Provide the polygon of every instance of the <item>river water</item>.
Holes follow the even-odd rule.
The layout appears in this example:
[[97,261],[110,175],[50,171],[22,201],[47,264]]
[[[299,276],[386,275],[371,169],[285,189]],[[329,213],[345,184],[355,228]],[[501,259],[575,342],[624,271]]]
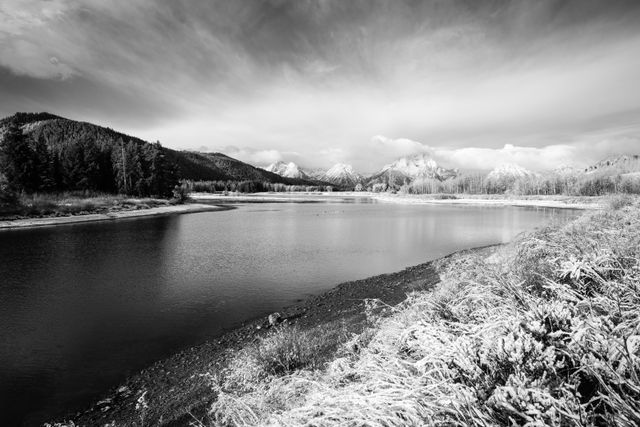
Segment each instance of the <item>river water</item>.
[[564,221],[576,215],[575,211],[537,208],[380,204],[361,199],[319,203],[278,203],[240,204],[234,210],[0,232],[0,425],[33,425],[83,407],[133,373],[188,346],[199,344],[251,318],[274,311],[303,298],[326,291],[338,283],[398,270],[463,249],[508,241],[518,234],[555,221]]

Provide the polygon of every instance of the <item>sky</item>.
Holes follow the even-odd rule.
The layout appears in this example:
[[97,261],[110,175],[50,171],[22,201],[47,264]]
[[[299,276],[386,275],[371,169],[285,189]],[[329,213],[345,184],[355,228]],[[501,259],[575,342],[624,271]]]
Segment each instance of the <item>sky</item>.
[[425,153],[446,167],[489,169],[503,163],[516,163],[536,171],[564,165],[584,166],[611,155],[640,153],[640,0],[579,0],[461,1],[369,0],[232,0],[135,0],[1,0],[0,5],[0,115],[4,117],[19,111],[46,111],[72,119],[96,123],[173,148],[221,152],[259,166],[283,159],[311,168],[327,168],[336,162],[351,163],[359,172],[372,172],[399,157]]

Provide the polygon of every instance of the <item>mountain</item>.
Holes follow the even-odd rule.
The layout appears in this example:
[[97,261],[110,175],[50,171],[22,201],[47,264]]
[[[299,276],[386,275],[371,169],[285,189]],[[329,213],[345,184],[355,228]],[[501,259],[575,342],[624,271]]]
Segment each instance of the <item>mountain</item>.
[[282,161],[279,161],[264,168],[267,171],[275,173],[281,176],[289,178],[308,179],[310,178],[298,165],[292,162],[286,163]]
[[403,185],[408,184],[419,178],[424,179],[432,179],[440,181],[444,181],[456,177],[459,172],[455,169],[446,169],[440,166],[431,158],[425,154],[419,154],[414,156],[401,158],[390,164],[386,165],[377,173],[372,176],[368,181],[369,184],[383,183],[391,187],[399,187]]
[[305,170],[304,168],[304,173],[308,175],[311,179],[321,180],[327,171],[326,169],[320,168],[316,168],[310,169],[306,168]]
[[487,179],[491,181],[496,181],[508,179],[515,179],[529,177],[535,177],[536,174],[516,164],[510,163],[504,163],[495,168],[487,175]]
[[636,172],[640,171],[640,155],[619,155],[621,156],[612,157],[602,160],[589,167],[583,171],[588,174],[598,172],[616,174],[623,174]]
[[356,173],[352,166],[347,164],[338,163],[325,172],[320,179],[323,181],[337,185],[347,187],[353,187],[362,181],[362,177]]
[[178,164],[184,166],[180,168],[182,178],[187,179],[214,180],[210,178],[196,178],[191,167],[195,164],[203,166],[209,171],[209,174],[223,174],[216,180],[222,180],[241,181],[245,180],[256,181],[264,181],[274,183],[282,183],[290,185],[309,185],[314,184],[306,180],[302,179],[284,177],[277,174],[251,165],[221,153],[208,153],[185,151],[175,151]]
[[[38,161],[51,169],[46,171],[55,182],[51,189],[60,190],[81,190],[85,189],[109,192],[118,192],[147,194],[150,190],[143,187],[160,159],[166,172],[177,179],[200,181],[258,181],[291,185],[313,185],[311,181],[295,178],[288,178],[253,166],[220,153],[207,153],[173,150],[108,128],[85,122],[75,121],[47,113],[17,113],[0,121],[0,136],[8,131],[12,122],[18,125],[42,158]],[[139,186],[131,182],[133,173]],[[122,178],[123,173],[128,175],[126,179]]]

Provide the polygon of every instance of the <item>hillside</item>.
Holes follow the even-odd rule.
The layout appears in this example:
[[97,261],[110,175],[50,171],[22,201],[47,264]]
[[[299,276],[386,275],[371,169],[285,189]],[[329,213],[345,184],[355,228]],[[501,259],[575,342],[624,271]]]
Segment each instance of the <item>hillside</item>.
[[[308,181],[282,177],[219,153],[204,153],[174,150],[98,125],[66,119],[49,113],[18,113],[0,120],[0,137],[9,131],[13,122],[19,127],[26,138],[23,156],[28,155],[28,163],[33,165],[30,177],[22,177],[24,191],[93,190],[107,192],[120,192],[139,195],[167,195],[179,179],[198,181],[258,181],[291,185],[308,185]],[[16,159],[24,164],[26,159]]]
[[623,174],[628,173],[632,173],[640,171],[640,155],[619,155],[621,156],[610,157],[602,160],[590,166],[583,171],[588,174],[597,172],[600,173]]
[[191,180],[219,180],[242,181],[248,180],[253,181],[264,181],[272,183],[281,183],[289,185],[312,185],[313,183],[304,179],[291,178],[282,176],[276,173],[270,172],[235,159],[221,153],[207,153],[187,151],[177,151],[166,149],[172,152],[179,167],[181,178]]

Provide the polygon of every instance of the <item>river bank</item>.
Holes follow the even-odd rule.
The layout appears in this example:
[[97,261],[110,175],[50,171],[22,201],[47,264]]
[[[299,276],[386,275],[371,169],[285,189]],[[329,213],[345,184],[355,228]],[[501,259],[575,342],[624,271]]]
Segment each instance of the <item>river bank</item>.
[[[272,348],[290,349],[276,335],[257,344],[258,352],[245,352],[233,356],[221,382],[217,380],[216,397],[202,425],[254,426],[259,425],[298,426],[303,425],[326,426],[361,425],[373,426],[472,425],[476,426],[547,425],[638,425],[640,421],[640,382],[637,373],[640,368],[640,316],[638,312],[640,272],[640,206],[636,197],[619,197],[603,210],[589,212],[568,223],[549,226],[524,236],[487,254],[472,253],[455,257],[437,269],[440,282],[427,292],[416,292],[394,307],[384,307],[393,312],[388,316],[374,317],[371,327],[347,341],[334,359],[319,367],[312,364],[277,371],[263,360],[278,360]],[[304,341],[313,341],[313,336],[304,336]]]
[[36,218],[27,218],[7,220],[0,220],[0,230],[4,230],[64,225],[73,224],[137,218],[164,215],[192,213],[209,211],[226,210],[231,208],[200,203],[187,203],[174,205],[168,204],[161,206],[142,208],[137,208],[133,210],[118,210],[105,213],[93,213],[64,216],[60,216]]
[[[574,420],[589,420],[589,424],[625,425],[624,420],[640,420],[636,410],[638,379],[631,373],[640,367],[638,296],[639,201],[624,197],[601,212],[592,211],[567,224],[548,227],[508,244],[464,251],[398,272],[342,284],[330,291],[283,310],[279,315],[258,318],[205,344],[191,348],[136,375],[90,409],[73,417],[77,425],[287,425],[423,425],[425,420],[472,425],[501,425],[520,424],[569,425]],[[627,353],[616,350],[623,341]]]
[[367,199],[385,203],[414,204],[472,205],[562,208],[571,209],[601,209],[611,197],[607,196],[590,197],[582,196],[526,196],[492,195],[424,195],[360,192],[297,192],[295,193],[230,193],[226,194],[202,193],[190,193],[190,199],[223,203],[255,203],[278,202],[316,202],[337,201],[347,199],[365,200]]
[[[276,331],[293,331],[297,334],[326,337],[313,347],[314,364],[321,364],[332,359],[337,349],[355,334],[360,334],[368,327],[372,313],[383,316],[392,313],[391,307],[403,301],[410,292],[432,289],[439,281],[439,271],[452,260],[469,253],[490,254],[496,247],[485,247],[456,253],[437,260],[417,265],[395,273],[381,275],[341,284],[322,294],[283,309],[277,316],[272,316],[274,325],[269,324],[269,317],[266,313],[232,329],[222,335],[203,344],[183,351],[144,370],[107,394],[101,400],[84,411],[67,416],[78,425],[141,425],[141,415],[146,425],[186,426],[196,418],[203,419],[217,394],[212,387],[234,356],[251,348]],[[139,400],[143,395],[147,407],[142,413]],[[371,304],[372,300],[378,300],[380,304]]]

